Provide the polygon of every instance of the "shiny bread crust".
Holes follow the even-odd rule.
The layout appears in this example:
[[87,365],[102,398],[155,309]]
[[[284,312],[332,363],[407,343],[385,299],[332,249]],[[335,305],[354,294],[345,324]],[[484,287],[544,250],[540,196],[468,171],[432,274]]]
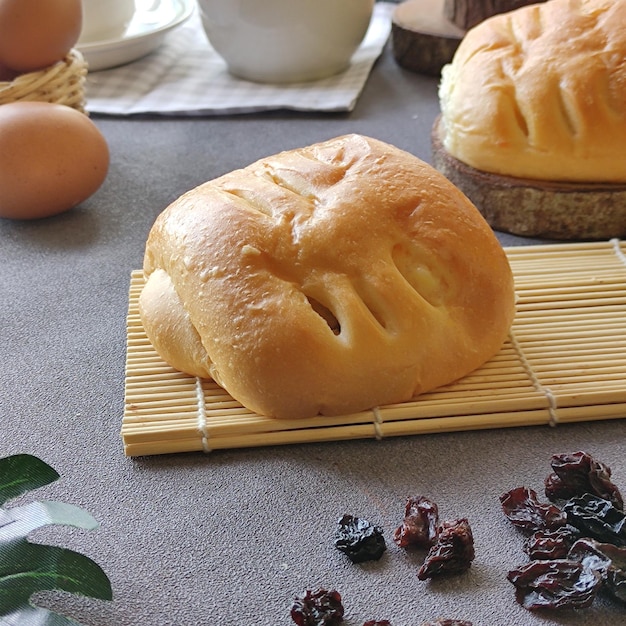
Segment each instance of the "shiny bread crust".
[[514,317],[514,285],[507,257],[490,228],[466,197],[430,166],[410,154],[382,142],[359,135],[349,135],[272,156],[208,182],[183,195],[159,215],[149,235],[144,260],[145,287],[139,300],[143,325],[155,348],[173,367],[199,377],[211,377],[250,410],[273,417],[293,418],[352,413],[385,404],[407,401],[415,395],[456,380],[480,366],[500,349]]

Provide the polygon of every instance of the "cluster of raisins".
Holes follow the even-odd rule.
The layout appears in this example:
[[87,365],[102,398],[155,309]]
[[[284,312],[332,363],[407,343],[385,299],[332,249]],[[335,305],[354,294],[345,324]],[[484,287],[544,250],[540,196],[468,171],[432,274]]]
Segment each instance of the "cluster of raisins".
[[394,540],[398,546],[404,548],[413,547],[429,549],[426,557],[416,576],[421,580],[425,580],[439,575],[460,573],[468,569],[475,556],[473,534],[467,518],[440,521],[437,504],[424,496],[407,498],[403,523],[394,531]]
[[617,601],[626,602],[626,516],[622,495],[611,479],[611,469],[584,451],[572,453],[553,455],[551,460],[552,472],[545,479],[544,489],[548,502],[541,502],[536,492],[526,487],[519,487],[501,495],[500,500],[504,513],[509,520],[527,534],[524,550],[530,559],[528,563],[509,572],[508,579],[516,588],[516,600],[528,610],[571,608],[585,608],[591,605],[600,591],[605,591]]
[[[344,610],[341,595],[335,590],[320,589],[314,592],[308,590],[303,597],[294,599],[291,609],[291,618],[299,626],[337,626],[343,622]],[[434,621],[424,622],[420,626],[472,626],[471,622],[448,619],[438,619]],[[387,620],[367,620],[362,626],[391,626],[391,622]]]
[[[423,496],[407,498],[402,523],[393,533],[393,539],[400,548],[416,547],[426,549],[428,553],[417,574],[420,581],[440,575],[463,572],[469,568],[474,557],[474,545],[472,532],[468,520],[464,518],[440,522],[437,504]],[[354,564],[380,559],[387,548],[382,528],[356,516],[345,514],[338,521],[335,536],[335,547],[346,555]],[[334,626],[343,622],[344,611],[341,596],[336,590],[319,589],[315,592],[308,590],[303,597],[295,599],[291,607],[291,618],[299,626]],[[432,622],[424,622],[421,626],[472,626],[470,622],[446,619],[439,619]],[[388,620],[368,620],[362,626],[392,626]]]
[[[425,560],[417,573],[418,579],[423,580],[444,574],[460,573],[468,569],[475,556],[473,534],[467,518],[462,518],[440,522],[437,504],[424,496],[409,497],[406,502],[403,521],[393,534],[393,539],[400,548],[416,547],[428,550]],[[344,553],[355,563],[380,559],[386,549],[386,545],[382,528],[372,524],[367,520],[346,514],[340,518],[335,535],[335,546]]]

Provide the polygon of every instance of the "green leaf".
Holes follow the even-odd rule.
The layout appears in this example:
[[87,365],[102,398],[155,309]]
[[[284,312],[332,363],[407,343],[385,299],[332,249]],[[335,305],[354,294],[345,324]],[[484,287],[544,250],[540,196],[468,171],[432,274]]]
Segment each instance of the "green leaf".
[[[0,626],[15,626],[27,624],[31,626],[76,626],[77,622],[30,603],[33,593],[46,590],[59,590],[105,600],[112,600],[112,591],[110,581],[100,566],[89,557],[65,548],[28,541],[28,534],[34,530],[50,524],[61,524],[87,529],[98,528],[98,522],[87,512],[75,506],[61,502],[43,501],[7,508],[0,508]],[[37,458],[25,455],[0,459],[0,499],[3,503],[12,498],[56,480],[59,474]]]
[[84,555],[63,548],[32,543],[24,539],[19,539],[0,546],[0,615],[9,614],[21,608],[29,608],[31,595],[36,592],[46,590],[60,590],[106,600],[112,600],[112,593],[110,583],[106,575],[96,563]]
[[6,616],[0,616],[0,626],[81,626],[76,621],[61,615],[36,607],[31,607],[28,609],[21,610]]
[[0,459],[0,505],[4,505],[8,500],[13,499],[27,492],[49,484],[57,480],[60,476],[54,469],[38,458],[28,454],[20,454]]
[[22,506],[3,509],[0,519],[0,544],[12,538],[25,537],[33,530],[51,524],[62,524],[87,529],[94,529],[99,526],[98,522],[87,512],[73,505],[60,502],[47,501],[33,502]]

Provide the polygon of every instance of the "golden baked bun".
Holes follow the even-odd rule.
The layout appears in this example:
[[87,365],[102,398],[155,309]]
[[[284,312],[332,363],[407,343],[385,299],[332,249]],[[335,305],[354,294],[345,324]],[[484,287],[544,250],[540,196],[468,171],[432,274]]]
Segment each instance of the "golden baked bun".
[[536,180],[606,183],[626,183],[626,0],[549,0],[489,18],[468,31],[457,50],[453,62],[443,69],[440,90],[443,146],[450,155],[480,171]]
[[142,323],[157,352],[174,367],[198,377],[211,377],[247,408],[260,414],[283,418],[350,413],[406,399],[459,378],[480,366],[500,349],[514,317],[513,277],[505,254],[489,226],[466,197],[432,167],[404,151],[368,137],[350,135],[269,157],[204,184],[180,197],[157,218],[147,240],[144,264],[146,284],[139,301]]

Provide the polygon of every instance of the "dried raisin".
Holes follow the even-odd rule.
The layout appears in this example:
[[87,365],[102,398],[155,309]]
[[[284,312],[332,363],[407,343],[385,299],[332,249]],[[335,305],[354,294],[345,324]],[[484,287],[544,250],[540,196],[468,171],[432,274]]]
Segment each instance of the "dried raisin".
[[424,622],[420,626],[472,626],[472,623],[468,621],[452,619],[438,619],[434,621]]
[[525,487],[519,487],[501,495],[500,500],[504,514],[514,525],[523,529],[534,532],[539,530],[554,529],[564,526],[567,522],[566,517],[556,505],[548,503],[540,503],[535,490]]
[[298,626],[335,626],[343,622],[344,609],[341,596],[336,590],[330,590],[320,589],[314,592],[309,590],[306,590],[304,597],[295,599],[291,607],[291,617],[294,623]]
[[570,549],[576,540],[580,538],[580,532],[574,528],[569,526],[564,526],[554,530],[543,530],[537,531],[530,536],[524,546],[524,550],[532,560],[540,560],[561,559],[566,558]]
[[457,520],[443,522],[438,529],[436,542],[430,549],[424,562],[418,572],[418,579],[423,580],[443,574],[459,573],[468,569],[475,556],[473,535],[469,522],[465,517]]
[[349,557],[352,562],[356,563],[380,559],[386,549],[386,545],[382,529],[361,518],[346,514],[340,518],[335,536],[335,546]]
[[620,546],[626,546],[626,515],[618,509],[609,501],[591,494],[586,494],[577,498],[573,498],[564,504],[563,509],[567,516],[568,522],[580,530],[583,534],[603,542],[610,543]]
[[545,480],[545,493],[549,500],[566,500],[589,493],[610,501],[617,508],[623,510],[624,506],[623,498],[618,488],[611,480],[611,469],[605,464],[597,460],[587,453],[582,451],[566,454],[556,454],[552,456],[551,464],[553,471]]
[[570,608],[584,608],[591,605],[603,581],[602,576],[598,572],[586,567],[581,563],[565,559],[532,561],[525,565],[509,572],[508,579],[516,588],[516,600],[527,610]]
[[604,587],[615,599],[626,603],[626,548],[620,548],[611,544],[603,543],[590,539],[585,538],[578,541],[573,545],[568,556],[569,559],[581,562],[584,566],[599,572],[604,580]]
[[393,537],[398,546],[404,548],[410,546],[414,546],[428,548],[435,542],[439,523],[438,507],[434,502],[423,496],[408,498],[405,507],[405,512],[402,524],[395,531]]

